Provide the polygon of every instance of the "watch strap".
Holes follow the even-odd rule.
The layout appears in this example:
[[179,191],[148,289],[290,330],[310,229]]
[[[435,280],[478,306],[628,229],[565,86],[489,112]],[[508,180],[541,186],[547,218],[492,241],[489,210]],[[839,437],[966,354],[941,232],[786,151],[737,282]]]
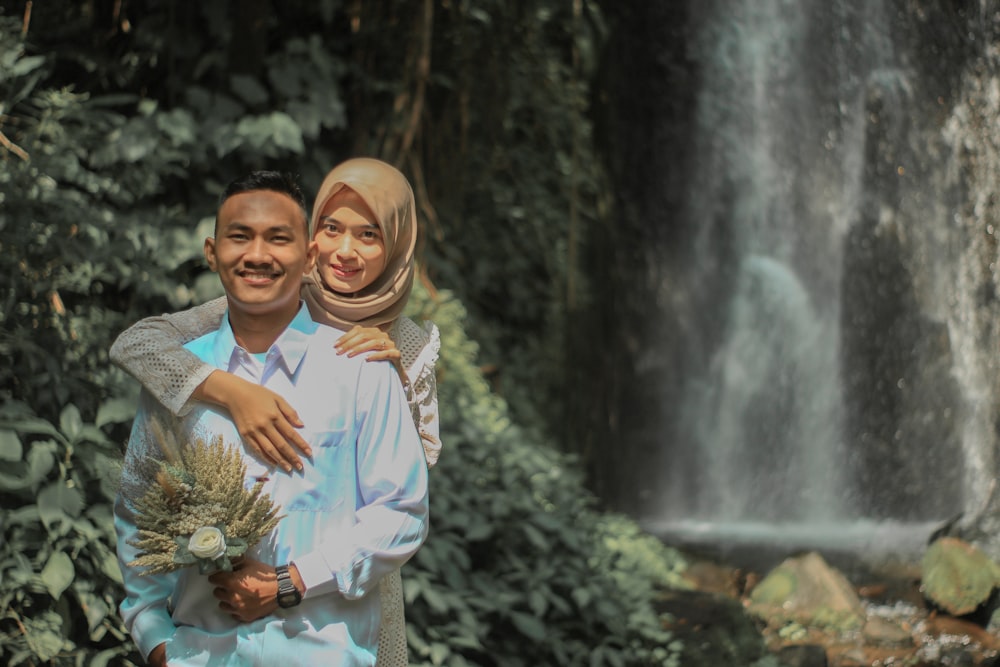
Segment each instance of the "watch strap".
[[302,598],[301,594],[295,586],[293,581],[289,572],[289,566],[287,565],[280,565],[275,568],[278,586],[277,595],[277,601],[280,607],[285,608],[293,607],[300,603]]

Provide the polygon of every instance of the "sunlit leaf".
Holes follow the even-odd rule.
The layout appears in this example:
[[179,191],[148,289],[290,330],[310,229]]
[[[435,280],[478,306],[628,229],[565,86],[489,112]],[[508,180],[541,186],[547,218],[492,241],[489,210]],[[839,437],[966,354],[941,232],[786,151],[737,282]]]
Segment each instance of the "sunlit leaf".
[[[107,667],[111,660],[123,654],[123,648],[113,648],[111,649],[106,649],[98,653],[91,658],[88,664],[89,667]],[[100,639],[95,637],[94,640]]]
[[55,465],[56,461],[55,457],[56,443],[51,441],[40,441],[32,443],[27,456],[29,466],[27,478],[33,485],[45,478]]
[[83,424],[79,409],[73,404],[69,404],[63,410],[60,415],[60,429],[65,436],[71,441],[75,440],[79,434]]
[[442,665],[451,652],[447,644],[436,642],[431,644],[429,653],[431,662],[434,665]]
[[111,610],[106,602],[101,598],[88,590],[81,590],[81,586],[75,585],[74,591],[87,618],[89,632],[93,633],[101,624],[108,615]]
[[27,56],[18,59],[8,74],[11,77],[17,77],[26,75],[40,67],[45,63],[45,56]]
[[78,517],[85,505],[83,496],[77,488],[68,486],[65,482],[60,481],[47,486],[38,495],[38,509],[43,523],[46,527],[50,527],[55,523],[64,519]]
[[110,424],[127,422],[134,418],[136,411],[136,401],[130,398],[115,398],[103,402],[98,409],[94,425],[99,427]]
[[99,560],[99,566],[100,570],[108,579],[117,584],[121,585],[123,581],[120,565],[115,554],[108,550],[102,550]]
[[65,552],[57,551],[52,554],[42,571],[40,576],[52,598],[58,599],[74,579],[75,571],[71,558]]
[[51,424],[43,419],[31,418],[6,420],[0,423],[0,427],[11,429],[24,434],[39,434],[52,436],[61,438],[62,437],[58,430]]

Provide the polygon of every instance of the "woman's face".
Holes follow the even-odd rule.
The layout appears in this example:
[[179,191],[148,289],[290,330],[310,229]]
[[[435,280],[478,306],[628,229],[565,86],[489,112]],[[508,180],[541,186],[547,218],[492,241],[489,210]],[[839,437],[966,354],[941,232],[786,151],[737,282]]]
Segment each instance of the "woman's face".
[[315,237],[319,251],[318,268],[327,286],[335,292],[346,294],[356,293],[376,280],[386,266],[386,254],[382,231],[378,225],[375,216],[357,193],[348,188],[343,188],[326,201],[319,217]]

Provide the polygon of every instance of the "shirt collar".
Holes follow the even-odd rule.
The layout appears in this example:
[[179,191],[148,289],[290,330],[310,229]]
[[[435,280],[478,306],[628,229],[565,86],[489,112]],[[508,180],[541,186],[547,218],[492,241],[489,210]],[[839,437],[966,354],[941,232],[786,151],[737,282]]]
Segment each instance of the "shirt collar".
[[[311,336],[320,325],[313,321],[305,304],[300,302],[300,308],[293,319],[268,350],[265,366],[281,360],[289,375],[294,375],[306,354]],[[229,321],[229,312],[227,308],[214,342],[213,348],[214,366],[231,371],[239,362],[239,354],[242,349],[237,342]]]

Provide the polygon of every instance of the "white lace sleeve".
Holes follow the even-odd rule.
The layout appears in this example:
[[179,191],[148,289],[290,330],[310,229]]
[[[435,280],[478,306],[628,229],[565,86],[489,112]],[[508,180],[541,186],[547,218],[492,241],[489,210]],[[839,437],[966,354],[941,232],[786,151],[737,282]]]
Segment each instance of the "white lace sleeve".
[[196,356],[183,348],[183,344],[218,328],[226,309],[226,297],[221,297],[202,305],[182,312],[143,319],[119,335],[109,352],[111,360],[141,383],[162,405],[179,417],[191,409],[191,394],[216,369],[199,360]]
[[440,435],[440,422],[435,369],[440,347],[440,335],[436,326],[428,320],[423,328],[406,317],[400,317],[390,333],[401,353],[401,360],[411,384],[407,389],[407,398],[419,433],[423,444],[428,466],[433,467],[438,460],[441,448]]

